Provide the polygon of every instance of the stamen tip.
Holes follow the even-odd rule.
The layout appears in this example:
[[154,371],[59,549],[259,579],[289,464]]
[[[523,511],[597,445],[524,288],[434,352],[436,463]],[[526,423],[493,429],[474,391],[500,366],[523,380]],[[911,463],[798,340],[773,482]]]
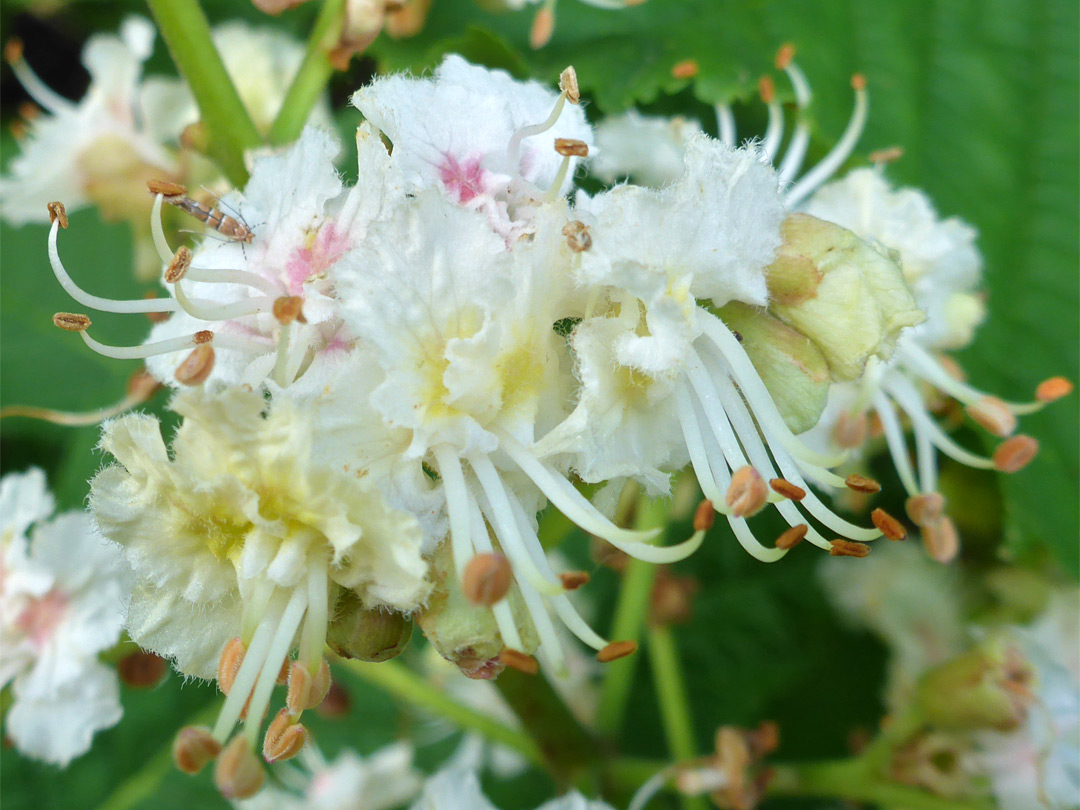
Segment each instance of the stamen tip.
[[591,578],[587,571],[572,571],[570,572],[563,572],[558,575],[562,583],[564,589],[569,591],[576,590],[589,582]]
[[273,307],[273,314],[276,320],[284,326],[298,320],[302,320],[302,309],[303,299],[297,296],[283,296],[274,300]]
[[791,527],[783,532],[777,539],[774,546],[779,549],[787,550],[792,548],[801,542],[808,535],[809,527],[807,524],[801,524]]
[[89,328],[91,324],[91,320],[87,315],[79,313],[70,313],[60,312],[53,315],[52,321],[55,326],[66,331],[78,332],[82,332]]
[[582,222],[577,220],[573,220],[563,227],[562,234],[566,237],[568,246],[572,252],[579,253],[589,250],[592,246],[592,240],[590,231],[587,225]]
[[857,92],[865,92],[867,85],[867,81],[865,76],[861,73],[857,73],[852,76],[851,83],[852,88]]
[[851,474],[845,480],[845,485],[853,491],[868,494],[873,494],[881,491],[881,485],[877,481],[868,477],[855,474]]
[[534,18],[530,30],[529,39],[530,47],[535,50],[540,49],[549,42],[553,34],[555,25],[555,13],[549,5],[544,5],[539,9]]
[[155,195],[160,194],[165,197],[170,197],[183,196],[187,194],[187,188],[180,184],[174,182],[154,179],[147,180],[147,187],[150,193]]
[[9,64],[13,64],[19,62],[23,59],[24,48],[22,40],[15,36],[7,41],[4,47],[3,57]]
[[776,69],[785,70],[793,61],[795,54],[795,46],[791,43],[784,43],[779,49],[776,55],[775,62]]
[[196,345],[206,344],[212,342],[214,334],[211,330],[201,330],[193,334],[193,340]]
[[896,145],[873,151],[867,156],[871,163],[878,164],[883,164],[898,161],[904,154],[904,150],[902,146]]
[[686,59],[675,64],[671,69],[671,74],[673,78],[680,79],[689,79],[697,76],[700,70],[698,62],[694,59]]
[[170,284],[174,284],[180,281],[185,275],[191,264],[193,259],[193,255],[190,249],[185,246],[181,246],[177,250],[167,267],[164,273],[164,281]]
[[876,528],[888,539],[892,541],[899,541],[904,540],[907,535],[907,530],[898,520],[880,508],[876,508],[871,513],[871,520]]
[[631,655],[637,651],[638,645],[636,641],[630,640],[612,641],[596,654],[596,660],[601,663],[608,663],[621,658]]
[[769,481],[770,488],[775,492],[790,500],[796,501],[800,501],[806,496],[806,491],[802,488],[795,485],[783,478],[774,478]]
[[575,139],[563,138],[555,138],[554,143],[555,151],[560,155],[566,157],[587,157],[589,153],[588,145],[583,141]]
[[696,509],[693,521],[693,527],[695,531],[708,531],[713,527],[715,520],[715,508],[711,500],[705,499],[701,501]]
[[187,357],[179,364],[174,373],[175,379],[184,386],[197,386],[202,384],[209,376],[213,370],[215,359],[215,354],[212,344],[204,343],[195,347]]
[[565,94],[568,101],[572,104],[578,104],[580,101],[580,92],[576,72],[573,66],[567,66],[560,75],[559,82],[559,88],[561,92]]
[[1026,435],[1018,435],[1010,438],[1000,444],[993,453],[993,465],[999,472],[1014,473],[1026,466],[1038,454],[1039,446],[1038,440]]
[[870,552],[870,546],[864,543],[842,539],[831,540],[830,556],[847,556],[861,558],[868,556]]
[[69,224],[65,207],[62,202],[55,201],[47,204],[47,208],[51,224],[58,220],[60,228],[67,229]]
[[1064,377],[1060,376],[1055,376],[1040,383],[1036,390],[1036,399],[1042,402],[1052,402],[1062,398],[1071,393],[1074,387],[1071,381]]
[[206,764],[217,757],[222,747],[212,736],[208,728],[195,726],[188,726],[181,729],[173,741],[172,752],[174,763],[179,770],[187,774],[193,775],[199,773]]
[[759,93],[763,101],[767,104],[771,104],[775,99],[775,84],[772,78],[768,75],[760,77],[758,84]]
[[498,655],[499,662],[506,666],[528,675],[536,675],[539,671],[539,662],[532,656],[511,648],[504,648]]
[[513,573],[510,563],[504,555],[495,553],[476,554],[466,565],[462,577],[462,590],[467,600],[474,605],[492,606],[502,600],[508,592],[513,582]]

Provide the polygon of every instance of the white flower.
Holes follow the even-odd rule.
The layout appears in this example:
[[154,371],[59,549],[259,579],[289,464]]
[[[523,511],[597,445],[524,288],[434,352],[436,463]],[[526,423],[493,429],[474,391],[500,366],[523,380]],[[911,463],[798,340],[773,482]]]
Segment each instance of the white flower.
[[332,136],[315,128],[306,129],[298,142],[283,152],[257,160],[243,198],[231,195],[220,203],[222,210],[252,232],[250,241],[206,237],[194,254],[183,247],[173,256],[160,226],[160,207],[167,196],[158,193],[151,219],[172,298],[116,301],[87,294],[72,281],[59,256],[56,235],[67,219],[55,215],[49,238],[51,264],[62,285],[80,303],[103,311],[172,313],[168,320],[154,327],[146,344],[133,347],[106,346],[92,339],[84,328],[81,336],[95,351],[116,358],[147,358],[149,371],[166,384],[209,382],[212,387],[241,384],[257,386],[265,382],[299,397],[317,394],[342,361],[353,340],[343,328],[333,284],[337,266],[362,239],[369,224],[401,197],[385,148],[368,127],[358,129],[359,183],[345,193],[332,163],[339,147]]
[[[425,782],[422,797],[412,805],[411,810],[498,810],[483,794],[476,773],[470,770],[458,768],[448,768],[437,773]],[[587,799],[575,791],[564,796],[541,805],[537,810],[613,810],[607,803]]]
[[240,810],[392,810],[415,797],[422,785],[422,775],[413,766],[413,747],[406,743],[397,743],[382,748],[367,756],[361,756],[351,750],[342,750],[332,762],[326,762],[318,752],[309,747],[304,749],[300,757],[303,768],[285,766],[278,773],[278,785],[268,786],[251,798],[233,803]]
[[118,722],[122,713],[117,674],[97,661],[96,655],[119,641],[129,586],[119,550],[99,537],[86,514],[72,511],[47,520],[54,507],[41,470],[33,469],[25,473],[5,476],[0,485],[0,526],[3,558],[0,562],[0,620],[4,641],[0,653],[0,687],[13,683],[14,701],[7,715],[6,732],[21,753],[63,766],[89,749],[93,734]]
[[[482,214],[455,206],[431,188],[402,205],[391,219],[373,225],[362,245],[343,270],[338,285],[347,324],[376,354],[385,376],[372,395],[372,403],[390,428],[410,430],[413,438],[404,456],[419,470],[422,464],[437,471],[449,518],[454,567],[459,579],[474,554],[493,551],[484,522],[491,524],[502,552],[509,558],[547,661],[556,672],[564,670],[563,657],[548,610],[553,609],[583,641],[599,650],[607,644],[576,615],[537,540],[535,516],[545,497],[579,525],[608,539],[635,555],[668,559],[681,553],[678,549],[657,549],[642,542],[642,534],[617,528],[595,510],[558,469],[536,458],[532,448],[536,435],[563,417],[567,371],[562,342],[554,330],[563,295],[559,263],[568,261],[563,237],[547,228],[509,251]],[[492,606],[503,644],[520,652],[524,646],[506,599]]]
[[[683,178],[659,191],[625,185],[578,204],[592,244],[580,253],[577,276],[589,305],[571,337],[581,383],[577,407],[569,418],[539,443],[544,454],[569,454],[573,468],[589,482],[627,475],[638,477],[655,490],[666,488],[666,472],[682,465],[688,455],[707,499],[727,518],[740,541],[758,559],[778,560],[788,549],[762,547],[744,520],[773,499],[792,526],[806,525],[795,503],[772,497],[763,479],[778,478],[768,454],[770,450],[788,481],[803,490],[802,505],[834,531],[864,540],[878,535],[841,520],[805,488],[804,474],[813,480],[837,481],[821,464],[835,462],[802,446],[791,434],[737,338],[706,306],[720,307],[733,300],[761,306],[768,299],[764,271],[781,242],[780,225],[785,215],[774,174],[751,150],[735,150],[701,135],[689,141]],[[826,549],[832,545],[807,525],[807,537]]]
[[83,52],[83,62],[92,80],[81,102],[72,102],[51,91],[32,71],[19,51],[7,54],[18,79],[36,103],[48,113],[33,119],[20,154],[11,161],[9,176],[0,181],[0,208],[5,219],[15,224],[46,221],[46,204],[53,200],[64,199],[72,209],[96,202],[109,214],[124,206],[124,191],[121,186],[143,178],[148,168],[162,175],[172,175],[178,168],[173,154],[147,129],[146,100],[139,85],[142,65],[152,52],[154,28],[143,18],[127,18],[119,35],[96,35],[89,40]]
[[556,152],[558,139],[580,141],[587,149],[592,143],[592,134],[579,105],[564,106],[568,96],[576,103],[576,79],[558,95],[535,81],[517,82],[504,72],[471,65],[460,57],[449,54],[430,79],[418,79],[397,75],[381,78],[355,93],[351,102],[393,142],[393,161],[404,175],[410,193],[436,186],[451,202],[486,212],[492,227],[511,241],[526,230],[530,211],[540,197],[563,194],[572,186],[572,174],[578,158]]
[[703,130],[696,120],[677,117],[646,116],[632,109],[622,114],[602,120],[596,127],[597,157],[590,162],[590,172],[608,183],[628,176],[635,182],[646,186],[661,187],[679,179],[684,173],[684,157],[689,140]]
[[143,647],[173,659],[181,672],[201,678],[216,677],[228,696],[212,733],[215,741],[225,743],[251,694],[246,739],[253,746],[276,680],[298,640],[299,656],[290,666],[287,728],[270,723],[263,754],[275,760],[276,735],[295,727],[301,711],[318,704],[329,685],[323,652],[328,624],[340,593],[352,589],[363,605],[413,612],[428,596],[427,565],[421,555],[421,529],[413,516],[391,508],[371,482],[334,466],[323,466],[312,445],[319,412],[313,404],[301,408],[280,397],[268,407],[261,393],[233,387],[215,395],[195,391],[178,395],[172,406],[184,419],[168,454],[156,418],[134,414],[106,424],[101,445],[120,462],[104,469],[92,482],[90,508],[104,534],[122,545],[137,580],[128,617],[128,632]]

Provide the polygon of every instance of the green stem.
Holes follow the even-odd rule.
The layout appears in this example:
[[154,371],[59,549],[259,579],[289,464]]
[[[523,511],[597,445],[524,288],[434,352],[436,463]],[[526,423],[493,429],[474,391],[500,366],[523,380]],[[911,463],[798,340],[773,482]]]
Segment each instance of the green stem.
[[311,112],[335,70],[327,55],[339,40],[344,22],[344,0],[324,0],[313,27],[303,61],[287,92],[281,107],[268,133],[268,140],[274,145],[290,143],[299,136]]
[[[153,796],[162,782],[173,767],[172,748],[172,738],[168,743],[146,760],[141,767],[129,776],[98,806],[98,810],[128,810]],[[195,713],[184,725],[207,726],[211,724],[221,709],[222,701],[216,698]]]
[[372,663],[353,660],[338,660],[337,665],[353,673],[361,679],[387,692],[412,707],[419,707],[444,717],[463,729],[476,731],[490,740],[514,750],[534,765],[545,766],[545,758],[536,743],[523,733],[456,701],[432,687],[425,680],[397,662]]
[[[674,762],[684,762],[698,756],[685,680],[673,634],[668,626],[650,626],[648,630],[647,648],[664,730],[669,752]],[[704,810],[708,807],[702,796],[682,796],[683,810]]]
[[769,795],[829,797],[876,804],[883,808],[893,808],[907,810],[992,810],[994,806],[990,800],[947,798],[917,788],[884,780],[877,776],[864,760],[859,759],[797,765],[777,766],[768,788]]
[[229,76],[213,42],[208,22],[197,0],[146,0],[175,62],[191,89],[210,139],[210,152],[230,181],[239,188],[245,184],[248,176],[243,159],[245,150],[261,145],[262,140]]
[[[630,640],[639,641],[648,611],[652,590],[656,575],[656,565],[629,557],[617,603],[610,637],[614,640]],[[599,731],[611,735],[616,735],[622,724],[630,694],[637,656],[632,655],[607,664],[598,705],[596,725]],[[636,505],[635,528],[665,527],[669,504],[659,499],[644,499]],[[661,543],[663,535],[656,542]]]

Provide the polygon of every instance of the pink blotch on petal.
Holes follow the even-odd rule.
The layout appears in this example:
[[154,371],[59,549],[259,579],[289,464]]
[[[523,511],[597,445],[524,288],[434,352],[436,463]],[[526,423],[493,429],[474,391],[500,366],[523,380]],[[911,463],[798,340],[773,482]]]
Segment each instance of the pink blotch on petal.
[[59,591],[52,590],[40,598],[32,600],[23,610],[16,619],[16,626],[23,631],[36,647],[41,648],[47,644],[53,633],[64,617],[69,603],[68,597]]
[[287,287],[291,295],[302,296],[304,283],[315,277],[325,274],[350,247],[347,233],[338,229],[332,222],[326,222],[319,230],[310,246],[297,248],[288,258],[285,269]]
[[444,162],[438,169],[440,177],[449,197],[454,201],[460,204],[466,204],[478,196],[486,193],[484,180],[487,173],[483,168],[479,157],[466,158],[463,162],[459,162],[456,157],[447,153],[444,157]]

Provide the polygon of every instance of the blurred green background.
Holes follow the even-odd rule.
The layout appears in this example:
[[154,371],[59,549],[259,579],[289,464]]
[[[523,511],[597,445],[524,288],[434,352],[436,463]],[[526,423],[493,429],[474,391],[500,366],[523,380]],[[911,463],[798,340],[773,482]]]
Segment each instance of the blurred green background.
[[[552,81],[564,65],[574,63],[593,119],[631,106],[695,116],[712,129],[711,103],[734,98],[742,136],[762,132],[764,114],[752,91],[781,42],[793,42],[814,89],[815,150],[822,154],[842,132],[851,104],[849,78],[856,70],[867,75],[871,96],[870,122],[852,165],[876,149],[901,144],[905,157],[888,168],[893,180],[925,189],[943,214],[960,216],[979,228],[990,314],[972,347],[958,357],[976,386],[1010,399],[1026,399],[1039,381],[1056,374],[1079,379],[1078,205],[1078,4],[1073,0],[907,0],[773,0],[653,0],[623,12],[610,12],[560,0],[554,40],[538,53],[526,45],[532,12],[494,14],[467,0],[436,0],[421,35],[401,42],[382,38],[331,83],[334,106],[345,144],[360,115],[344,105],[345,97],[377,69],[424,69],[451,49],[479,62]],[[819,558],[808,548],[771,567],[754,562],[718,524],[702,553],[676,567],[703,582],[692,622],[676,631],[687,669],[701,749],[707,751],[716,725],[778,719],[783,729],[782,757],[842,756],[851,733],[878,721],[883,652],[874,639],[845,630],[825,603],[812,570]],[[1009,559],[1075,579],[1080,568],[1078,532],[1078,398],[1075,394],[1022,422],[1043,448],[1034,463],[1015,477],[985,475],[945,465],[942,479],[965,539],[962,564],[975,572]],[[0,403],[81,410],[116,401],[137,364],[106,360],[51,325],[51,314],[72,307],[48,268],[44,226],[12,227],[0,224]],[[189,716],[215,698],[211,689],[172,676],[151,692],[126,691],[124,721],[96,739],[93,751],[62,772],[4,750],[0,762],[4,810],[98,807],[128,776],[143,773],[152,797],[133,806],[162,810],[221,805],[207,778],[184,778],[152,760]],[[4,2],[0,3],[0,36],[24,38],[28,60],[56,90],[78,98],[88,81],[77,60],[81,44],[93,31],[114,31],[128,13],[147,13],[139,2]],[[100,465],[95,428],[67,429],[21,419],[0,421],[0,462],[5,472],[35,464],[46,469],[64,508],[78,508],[86,497],[86,481]],[[97,294],[139,298],[147,289],[133,281],[127,226],[106,224],[89,211],[76,214],[60,245],[73,276]],[[363,753],[431,723],[359,683],[347,683],[354,705],[347,719],[317,721],[315,733],[327,753],[346,743]],[[647,670],[639,666],[630,721],[619,742],[625,752],[655,758],[665,754]],[[315,12],[308,6],[269,19],[241,0],[204,2],[213,23],[240,17],[306,35]],[[511,783],[491,782],[490,793],[501,808],[533,807],[552,793],[545,776],[528,774]],[[103,316],[94,320],[101,340],[137,343],[148,328],[141,316]],[[7,128],[23,96],[6,66],[2,75],[3,163],[17,150]],[[610,615],[616,584],[613,573],[601,570],[594,583],[600,630]],[[433,768],[453,745],[447,742],[421,746],[421,763]],[[691,57],[701,66],[696,79],[672,79],[671,66]],[[589,567],[586,538],[572,534],[564,550]],[[159,39],[149,72],[171,72],[171,63]],[[894,493],[888,466],[874,470]],[[959,439],[975,447],[981,435],[964,431]],[[843,690],[822,693],[821,683],[843,684]],[[900,501],[879,504],[902,512]]]

